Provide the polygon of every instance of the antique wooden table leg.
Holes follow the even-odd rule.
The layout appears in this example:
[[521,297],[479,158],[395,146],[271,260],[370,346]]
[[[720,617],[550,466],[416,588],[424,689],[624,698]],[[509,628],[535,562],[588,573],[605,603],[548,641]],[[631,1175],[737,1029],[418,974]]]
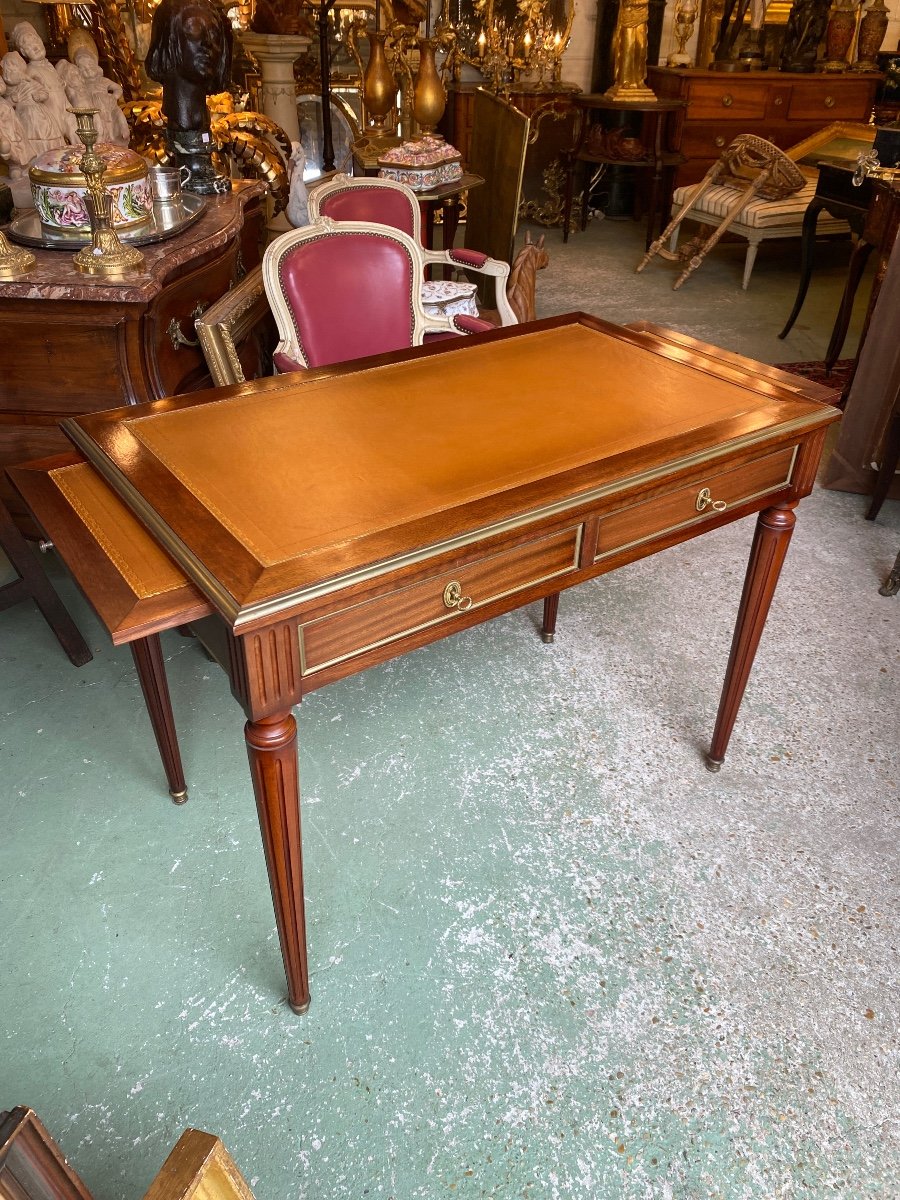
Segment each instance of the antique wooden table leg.
[[860,241],[852,253],[846,282],[839,309],[824,360],[826,369],[829,373],[838,359],[846,337],[852,315],[855,296],[867,262],[873,248],[871,244],[865,241]]
[[92,654],[70,615],[20,533],[5,505],[0,501],[0,546],[18,575],[18,579],[0,587],[0,612],[26,598],[33,599],[72,664],[78,668],[92,660]]
[[541,638],[546,643],[554,642],[560,596],[559,591],[545,598],[543,608],[543,616],[541,632]]
[[810,202],[804,215],[802,225],[800,278],[797,293],[792,310],[783,328],[777,337],[781,340],[785,339],[793,326],[803,306],[811,278],[814,262],[817,220],[824,204],[814,196]]
[[795,523],[794,504],[790,503],[762,510],[757,521],[727,669],[710,750],[706,759],[708,769],[718,772],[724,759],[730,737],[751,669]]
[[289,711],[246,723],[245,734],[269,879],[288,987],[288,999],[291,1007],[298,1015],[306,1012],[310,1004],[304,906],[296,725],[293,714]]
[[188,795],[179,748],[159,635],[154,634],[129,643],[148,712],[163,764],[171,797],[176,804],[183,804],[188,799]]

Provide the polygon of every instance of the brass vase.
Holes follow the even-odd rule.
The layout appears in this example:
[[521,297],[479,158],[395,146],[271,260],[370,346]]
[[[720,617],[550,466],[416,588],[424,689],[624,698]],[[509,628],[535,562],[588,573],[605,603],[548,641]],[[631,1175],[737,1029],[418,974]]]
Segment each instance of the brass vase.
[[437,68],[435,58],[435,42],[430,39],[418,39],[420,57],[413,98],[413,114],[423,136],[434,136],[436,126],[444,113],[446,102],[446,95]]
[[828,72],[844,72],[848,67],[847,59],[856,27],[857,7],[853,0],[839,0],[830,12],[825,41],[825,60],[822,68]]
[[878,71],[876,55],[880,48],[888,26],[889,14],[884,0],[873,0],[865,12],[860,22],[857,44],[857,59],[853,66],[854,71],[865,72]]
[[364,79],[363,97],[367,113],[372,122],[373,132],[376,136],[385,132],[385,121],[395,104],[397,88],[385,51],[385,41],[387,34],[383,32],[368,32],[370,51]]

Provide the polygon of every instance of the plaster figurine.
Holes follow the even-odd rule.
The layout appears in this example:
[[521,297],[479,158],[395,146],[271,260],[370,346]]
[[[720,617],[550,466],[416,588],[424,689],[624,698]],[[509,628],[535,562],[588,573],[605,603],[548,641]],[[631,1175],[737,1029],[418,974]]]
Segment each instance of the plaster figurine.
[[16,207],[20,208],[29,206],[31,197],[27,168],[33,156],[30,142],[12,104],[6,98],[7,88],[2,76],[0,76],[0,157],[8,166],[10,187]]
[[7,98],[12,104],[30,145],[32,158],[48,150],[61,147],[67,143],[55,119],[53,110],[49,103],[49,94],[42,84],[29,75],[26,62],[17,51],[9,51],[0,61],[0,72],[7,88]]
[[76,132],[76,121],[68,111],[68,102],[63,82],[54,66],[47,59],[44,45],[31,22],[21,20],[14,27],[9,37],[10,48],[19,53],[26,62],[29,77],[42,85],[47,94],[46,103],[52,114],[53,120],[65,142],[74,145],[80,145]]
[[292,151],[290,159],[290,174],[289,197],[286,209],[286,216],[291,225],[299,228],[309,224],[308,203],[308,191],[303,177],[306,160],[306,156],[302,146],[298,141],[292,144]]
[[128,123],[118,103],[123,91],[120,85],[102,75],[96,44],[85,30],[73,30],[68,39],[69,59],[56,65],[65,83],[66,94],[71,107],[93,107],[98,110],[95,119],[99,141],[124,146],[128,145],[130,134]]

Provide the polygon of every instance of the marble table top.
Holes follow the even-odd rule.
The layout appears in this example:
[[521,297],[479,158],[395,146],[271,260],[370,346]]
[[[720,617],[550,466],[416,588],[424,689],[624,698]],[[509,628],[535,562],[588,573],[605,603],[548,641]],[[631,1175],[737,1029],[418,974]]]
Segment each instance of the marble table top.
[[207,197],[208,205],[206,212],[183,232],[163,241],[141,247],[145,262],[141,268],[118,277],[91,277],[78,272],[73,263],[73,252],[68,249],[34,249],[36,264],[28,273],[11,280],[0,280],[0,301],[18,299],[60,301],[86,301],[102,303],[146,303],[162,290],[167,280],[187,262],[201,258],[228,244],[241,224],[244,205],[265,192],[265,184],[258,181],[235,181],[233,191],[228,195]]

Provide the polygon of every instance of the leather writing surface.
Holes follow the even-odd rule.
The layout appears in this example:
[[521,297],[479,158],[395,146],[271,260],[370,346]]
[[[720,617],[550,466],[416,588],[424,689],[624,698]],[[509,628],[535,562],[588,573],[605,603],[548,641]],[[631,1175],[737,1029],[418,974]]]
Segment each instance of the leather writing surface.
[[164,552],[149,538],[134,516],[86,462],[50,470],[51,480],[78,515],[91,535],[129,585],[136,597],[145,599],[166,593],[187,584],[184,575]]
[[421,360],[306,386],[299,397],[286,392],[264,398],[244,397],[134,421],[129,428],[140,444],[176,476],[266,566],[348,538],[398,524],[669,437],[727,418],[758,419],[759,399],[752,391],[714,378],[578,325],[471,350],[434,362]]
[[743,367],[575,314],[377,363],[275,380],[67,422],[64,429],[227,619],[242,625],[294,605],[363,571],[384,569],[505,526],[533,520],[539,512],[651,483],[654,478],[829,422],[822,407]]

